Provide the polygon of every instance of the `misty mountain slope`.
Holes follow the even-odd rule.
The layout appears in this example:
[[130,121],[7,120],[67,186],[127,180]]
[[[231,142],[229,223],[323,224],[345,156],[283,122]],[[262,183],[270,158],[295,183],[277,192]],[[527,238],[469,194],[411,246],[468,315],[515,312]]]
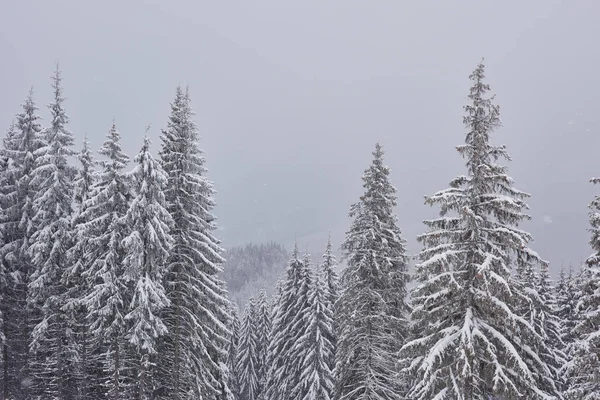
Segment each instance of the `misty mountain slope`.
[[270,242],[265,244],[250,244],[232,247],[226,250],[226,261],[223,267],[222,278],[227,282],[230,298],[241,307],[248,301],[249,297],[258,293],[260,289],[264,288],[269,296],[273,294],[278,280],[284,274],[289,257],[287,250],[281,244]]

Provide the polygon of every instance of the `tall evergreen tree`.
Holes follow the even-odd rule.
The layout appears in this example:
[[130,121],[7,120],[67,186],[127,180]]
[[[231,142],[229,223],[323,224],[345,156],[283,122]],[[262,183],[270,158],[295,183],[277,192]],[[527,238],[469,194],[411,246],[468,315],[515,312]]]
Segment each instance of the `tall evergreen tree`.
[[194,122],[188,93],[178,86],[167,128],[162,135],[161,163],[168,177],[165,195],[169,211],[174,222],[172,233],[174,245],[169,258],[165,283],[171,306],[166,309],[163,318],[170,334],[162,342],[161,379],[163,388],[160,394],[165,398],[178,400],[201,397],[208,400],[225,399],[228,395],[226,367],[227,349],[230,333],[228,329],[228,311],[230,307],[224,284],[218,277],[223,260],[221,247],[213,233],[216,228],[215,218],[211,213],[214,206],[212,183],[205,177],[205,159],[199,145],[198,131]]
[[67,324],[74,332],[77,359],[74,374],[77,384],[79,398],[83,400],[92,400],[102,396],[100,375],[101,365],[96,357],[96,351],[101,350],[95,345],[99,342],[89,333],[89,320],[87,316],[89,311],[83,299],[91,288],[90,283],[83,275],[89,265],[88,254],[88,238],[86,234],[87,223],[94,217],[85,211],[94,188],[96,175],[95,168],[96,164],[87,138],[84,138],[82,149],[77,157],[80,163],[74,183],[73,208],[73,215],[71,223],[72,237],[71,248],[67,251],[68,265],[63,274],[63,279],[66,290],[65,313],[66,311]]
[[[578,318],[573,330],[575,338],[572,344],[570,353],[573,358],[567,365],[565,370],[569,383],[569,387],[565,394],[568,399],[579,400],[600,400],[600,394],[600,196],[596,196],[589,206],[590,210],[589,214],[591,238],[589,242],[594,252],[586,261],[582,268],[582,272],[577,295],[578,301],[576,307]],[[600,178],[594,178],[590,181],[595,184],[600,183]]]
[[271,338],[268,350],[269,369],[267,375],[266,398],[270,400],[286,399],[301,400],[308,382],[300,382],[300,368],[299,361],[304,359],[306,350],[298,346],[300,338],[306,333],[308,325],[307,317],[310,310],[309,296],[312,277],[305,263],[299,259],[297,246],[296,246],[286,272],[286,279],[283,283],[274,308],[273,314]]
[[406,291],[408,259],[405,253],[405,241],[402,237],[393,209],[396,204],[396,190],[389,181],[389,168],[384,164],[382,147],[377,143],[372,164],[365,172],[362,178],[365,191],[359,202],[352,205],[349,215],[353,220],[342,247],[347,264],[341,275],[341,293],[335,309],[337,333],[336,376],[336,399],[344,400],[361,399],[402,399],[402,382],[398,382],[397,354],[408,334],[408,317],[410,310],[406,300]]
[[127,253],[123,261],[127,280],[133,283],[133,295],[125,319],[128,324],[127,339],[134,348],[138,358],[136,365],[139,372],[137,378],[136,391],[140,400],[153,399],[154,383],[154,367],[156,360],[158,338],[167,333],[167,329],[160,316],[163,309],[170,304],[162,283],[166,268],[166,264],[173,240],[169,232],[172,225],[172,219],[166,208],[165,196],[163,191],[167,182],[167,177],[163,169],[150,153],[150,139],[145,136],[143,147],[134,160],[137,164],[131,175],[136,194],[131,202],[125,218],[125,223],[130,229],[129,235],[123,239],[123,247]]
[[257,305],[252,296],[245,308],[241,325],[238,355],[237,368],[240,374],[239,378],[240,384],[240,399],[245,400],[257,400],[259,392],[259,380],[258,373],[259,369],[258,350],[258,346]]
[[6,340],[4,351],[4,387],[7,398],[28,399],[32,382],[29,371],[29,343],[34,324],[33,319],[38,317],[27,303],[28,286],[33,270],[29,250],[32,235],[35,231],[33,201],[37,191],[32,182],[32,172],[35,167],[37,150],[44,146],[42,131],[32,89],[23,105],[23,111],[17,115],[14,128],[5,139],[3,152],[6,162],[6,167],[2,191],[2,233],[3,241],[2,252],[3,264],[9,277],[4,294],[3,314],[5,323],[4,329]]
[[88,311],[90,332],[98,342],[99,354],[104,362],[102,381],[105,386],[109,398],[120,399],[128,396],[131,383],[127,381],[128,375],[125,358],[125,336],[127,329],[125,320],[126,308],[130,300],[130,282],[124,271],[124,258],[126,251],[123,242],[128,230],[125,218],[131,196],[130,182],[124,171],[129,159],[121,150],[119,134],[114,122],[99,153],[107,159],[100,161],[103,170],[98,171],[91,195],[84,205],[80,217],[84,222],[79,232],[79,237],[85,237],[86,243],[84,256],[86,268],[83,274],[89,290],[83,300],[84,304]]
[[71,148],[74,142],[73,136],[66,126],[69,120],[64,109],[61,82],[61,73],[57,66],[52,85],[54,92],[54,100],[49,106],[51,113],[51,125],[43,132],[45,144],[35,152],[36,161],[31,180],[37,191],[33,201],[35,231],[32,235],[29,250],[33,268],[29,284],[28,302],[41,311],[40,320],[34,328],[30,348],[35,355],[32,359],[31,370],[34,375],[36,391],[40,398],[55,398],[68,399],[77,397],[77,389],[73,370],[75,358],[71,356],[77,353],[74,347],[75,342],[72,329],[68,326],[64,309],[66,298],[66,289],[63,283],[63,274],[67,266],[67,254],[71,241],[71,222],[74,169],[67,159],[75,154]]
[[420,283],[411,294],[415,306],[412,316],[416,329],[420,334],[405,345],[402,352],[409,361],[407,370],[413,375],[412,387],[408,395],[413,400],[443,399],[486,400],[490,398],[506,398],[551,399],[559,397],[549,366],[536,354],[549,352],[546,345],[534,326],[521,313],[524,304],[532,301],[526,289],[511,273],[511,265],[516,265],[519,271],[531,264],[544,265],[543,261],[528,246],[532,236],[516,227],[529,217],[522,212],[527,206],[524,201],[528,195],[515,189],[506,167],[497,163],[500,158],[510,159],[504,146],[494,146],[489,143],[491,133],[500,126],[499,109],[487,94],[490,88],[484,81],[484,66],[481,62],[470,77],[472,81],[464,122],[467,129],[465,144],[456,148],[466,160],[467,174],[452,181],[449,188],[426,198],[426,203],[440,206],[440,218],[424,222],[430,230],[418,237],[424,248],[419,255],[421,263],[416,266],[416,277]]

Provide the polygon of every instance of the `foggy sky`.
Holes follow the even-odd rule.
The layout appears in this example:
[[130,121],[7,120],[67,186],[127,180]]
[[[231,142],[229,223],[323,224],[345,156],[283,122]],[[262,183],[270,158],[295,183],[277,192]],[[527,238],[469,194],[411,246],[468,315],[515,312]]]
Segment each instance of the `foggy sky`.
[[0,128],[5,131],[33,84],[45,124],[49,122],[50,76],[58,59],[63,71],[67,109],[78,144],[86,133],[97,150],[114,119],[123,138],[124,150],[133,158],[141,145],[145,126],[150,123],[156,151],[160,129],[165,127],[176,84],[189,85],[211,179],[215,182],[217,209],[223,246],[272,240],[291,246],[297,237],[299,245],[320,257],[329,230],[337,247],[349,225],[347,210],[362,192],[360,176],[369,163],[376,140],[384,145],[393,183],[399,191],[398,219],[412,254],[420,249],[414,238],[425,229],[421,221],[436,215],[437,210],[423,205],[423,196],[445,188],[452,177],[465,172],[464,163],[454,148],[464,140],[463,110],[470,83],[468,76],[483,56],[486,60],[488,81],[496,94],[504,126],[493,137],[494,144],[506,144],[513,159],[508,168],[518,188],[533,194],[529,202],[532,221],[523,226],[534,234],[533,248],[557,270],[561,263],[577,265],[592,252],[588,244],[587,205],[600,190],[587,181],[600,174],[598,113],[600,109],[598,44],[600,5],[596,0],[561,1],[320,1],[316,0],[224,2],[216,1],[42,1],[2,0],[0,10]]

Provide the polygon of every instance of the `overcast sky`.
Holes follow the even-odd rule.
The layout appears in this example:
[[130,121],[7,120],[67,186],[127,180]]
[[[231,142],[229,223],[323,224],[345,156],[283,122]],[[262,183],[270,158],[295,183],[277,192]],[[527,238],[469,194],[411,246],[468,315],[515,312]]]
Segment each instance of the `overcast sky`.
[[376,140],[383,143],[399,198],[397,214],[412,254],[420,249],[414,238],[425,229],[421,222],[438,211],[423,204],[423,196],[444,188],[453,177],[466,171],[455,147],[463,141],[462,115],[470,82],[467,77],[481,58],[485,56],[489,81],[501,107],[504,126],[493,138],[494,144],[506,143],[513,159],[508,170],[519,189],[529,191],[532,221],[524,226],[536,237],[533,246],[557,270],[561,263],[578,265],[589,253],[586,206],[597,192],[587,181],[600,174],[599,137],[600,86],[598,50],[600,3],[595,0],[461,1],[254,1],[48,1],[2,0],[0,7],[0,128],[7,129],[32,84],[46,124],[51,93],[49,78],[58,59],[62,67],[71,129],[80,141],[86,133],[98,149],[114,118],[122,135],[124,148],[132,157],[138,151],[147,123],[158,149],[158,134],[165,125],[176,84],[189,85],[212,181],[217,191],[217,213],[224,245],[275,240],[290,246],[295,238],[312,253],[321,254],[329,230],[338,246],[349,223],[346,212],[361,193],[361,173],[368,166]]

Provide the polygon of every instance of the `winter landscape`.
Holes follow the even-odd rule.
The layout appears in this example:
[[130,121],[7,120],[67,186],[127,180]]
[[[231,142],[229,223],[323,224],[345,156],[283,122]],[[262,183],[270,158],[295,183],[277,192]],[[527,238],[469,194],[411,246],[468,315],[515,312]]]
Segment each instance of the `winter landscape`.
[[[0,148],[0,399],[12,400],[201,400],[600,400],[600,163],[596,162],[597,135],[598,85],[594,72],[599,60],[585,44],[600,33],[594,18],[600,11],[594,2],[533,1],[525,5],[435,2],[435,6],[341,2],[329,5],[309,0],[301,6],[270,1],[228,7],[190,2],[86,5],[72,1],[6,4],[0,18],[0,47],[5,55],[0,120],[6,127]],[[28,23],[46,34],[20,34],[14,27]],[[412,59],[389,55],[397,43]],[[581,105],[564,127],[556,122]],[[447,18],[473,25],[454,28]],[[411,40],[389,34],[424,34]]]

